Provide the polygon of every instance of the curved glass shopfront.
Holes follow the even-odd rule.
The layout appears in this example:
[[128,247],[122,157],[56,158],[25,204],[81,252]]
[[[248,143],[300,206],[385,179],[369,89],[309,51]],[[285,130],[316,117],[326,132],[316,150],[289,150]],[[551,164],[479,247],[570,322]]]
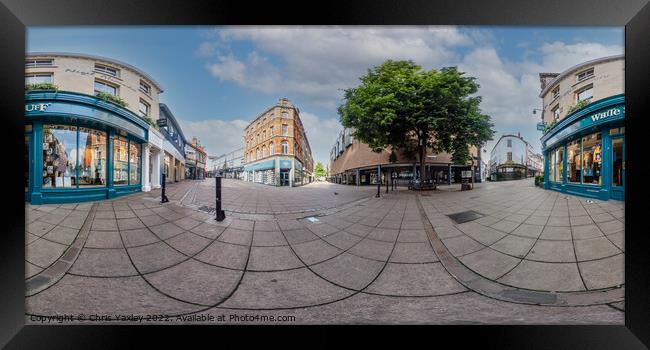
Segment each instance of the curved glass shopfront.
[[605,200],[611,199],[624,200],[625,155],[624,157],[625,133],[624,121],[625,117],[624,95],[616,95],[592,103],[568,116],[541,138],[545,161],[544,168],[544,188],[562,192]]
[[78,202],[111,198],[141,190],[142,146],[146,139],[148,129],[146,123],[125,109],[87,95],[69,92],[31,92],[26,95],[26,116],[25,143],[26,147],[25,160],[27,164],[25,194],[25,199],[33,204]]

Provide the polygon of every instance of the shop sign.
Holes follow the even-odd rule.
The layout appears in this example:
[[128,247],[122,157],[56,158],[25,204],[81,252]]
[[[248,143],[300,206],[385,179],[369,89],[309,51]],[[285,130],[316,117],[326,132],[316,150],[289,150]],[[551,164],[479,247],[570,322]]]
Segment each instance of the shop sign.
[[543,122],[539,122],[541,123],[537,123],[537,130],[540,131],[544,131],[545,129],[545,123]]
[[558,132],[552,137],[542,142],[542,147],[550,146],[563,138],[585,129],[592,126],[607,122],[610,119],[616,119],[623,118],[625,113],[625,106],[617,106],[604,111],[585,116],[580,120],[566,127],[562,130]]
[[622,113],[621,109],[617,108],[613,108],[606,111],[599,113],[597,113],[591,116],[591,121],[596,122],[600,120],[608,117],[621,115]]
[[465,171],[461,171],[461,177],[464,178],[470,178],[472,177],[471,172],[472,174],[471,170],[466,170],[468,171],[463,170]]
[[164,127],[168,125],[167,120],[167,118],[158,118],[156,122],[159,127]]
[[38,104],[29,104],[25,106],[25,111],[27,112],[40,111],[42,112],[46,110],[52,104],[50,103],[42,103]]

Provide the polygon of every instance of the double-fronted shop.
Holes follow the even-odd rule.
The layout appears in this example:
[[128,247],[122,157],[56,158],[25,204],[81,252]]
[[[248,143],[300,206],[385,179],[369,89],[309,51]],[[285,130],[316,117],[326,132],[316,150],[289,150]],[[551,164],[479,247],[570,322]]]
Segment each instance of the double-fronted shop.
[[141,191],[142,155],[142,145],[146,144],[148,129],[147,123],[127,109],[90,95],[72,92],[42,91],[33,91],[26,94],[25,115],[26,119],[25,134],[25,200],[34,204],[75,202],[106,199],[130,193]]
[[596,101],[572,113],[561,121],[541,138],[544,155],[544,184],[545,188],[567,193],[606,200],[611,199],[624,200],[625,170],[625,117],[624,94],[620,94]]

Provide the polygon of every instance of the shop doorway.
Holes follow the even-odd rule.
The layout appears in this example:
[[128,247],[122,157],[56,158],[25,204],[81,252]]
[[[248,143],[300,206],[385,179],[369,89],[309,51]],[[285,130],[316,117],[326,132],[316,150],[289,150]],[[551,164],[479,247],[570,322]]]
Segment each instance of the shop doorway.
[[25,152],[24,156],[25,158],[24,162],[25,176],[25,201],[30,202],[31,183],[30,179],[31,167],[30,150],[30,146],[31,134],[25,134]]
[[289,172],[287,171],[281,171],[280,174],[280,186],[288,186],[290,185],[289,180]]
[[611,196],[613,199],[624,200],[625,171],[625,162],[624,135],[612,137],[612,171]]

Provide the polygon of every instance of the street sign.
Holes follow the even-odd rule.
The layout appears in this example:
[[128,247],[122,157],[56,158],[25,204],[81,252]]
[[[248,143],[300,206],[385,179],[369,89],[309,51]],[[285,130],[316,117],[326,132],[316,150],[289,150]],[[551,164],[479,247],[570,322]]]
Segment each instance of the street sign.
[[540,131],[544,131],[545,127],[545,123],[543,122],[539,122],[541,123],[537,123],[537,130]]
[[464,178],[470,178],[473,176],[471,175],[472,171],[470,170],[466,170],[468,171],[462,171],[461,173],[461,177]]

